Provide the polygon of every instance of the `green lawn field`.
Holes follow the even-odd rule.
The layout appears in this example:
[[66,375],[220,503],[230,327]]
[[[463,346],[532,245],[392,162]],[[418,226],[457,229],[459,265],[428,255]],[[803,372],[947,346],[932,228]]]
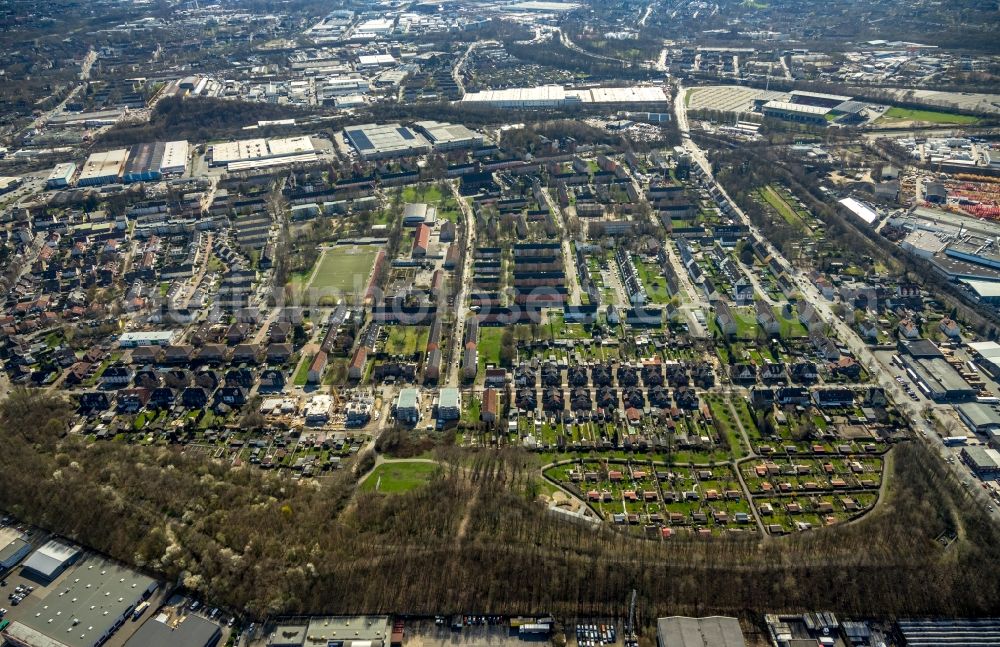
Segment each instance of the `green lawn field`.
[[309,286],[313,290],[334,290],[342,292],[363,291],[367,285],[378,249],[374,246],[339,246],[328,249],[321,258],[319,266]]
[[500,361],[500,350],[502,337],[504,332],[503,328],[493,327],[480,327],[479,332],[479,338],[477,347],[480,369],[484,369],[487,364],[498,365]]
[[412,355],[425,349],[429,333],[429,326],[389,326],[385,348],[386,352],[396,355]]
[[365,480],[361,485],[361,490],[367,492],[377,492],[389,494],[406,492],[429,482],[435,471],[439,469],[438,465],[433,463],[410,461],[412,462],[399,462],[385,463],[377,467]]
[[657,304],[665,304],[670,302],[671,296],[667,287],[667,280],[662,274],[661,270],[655,264],[642,262],[638,257],[633,257],[634,264],[645,289],[650,303]]
[[977,118],[972,116],[929,110],[919,110],[896,107],[892,107],[878,120],[883,121],[916,121],[933,123],[938,124],[973,124],[978,122]]

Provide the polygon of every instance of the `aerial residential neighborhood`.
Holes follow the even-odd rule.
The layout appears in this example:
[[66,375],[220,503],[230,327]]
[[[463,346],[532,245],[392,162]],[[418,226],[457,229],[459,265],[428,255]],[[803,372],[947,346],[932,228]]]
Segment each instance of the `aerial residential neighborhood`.
[[1000,54],[995,3],[862,3],[416,0],[31,3],[5,3],[0,79],[0,644],[22,647],[174,646],[515,647],[528,641],[575,647],[1000,645]]

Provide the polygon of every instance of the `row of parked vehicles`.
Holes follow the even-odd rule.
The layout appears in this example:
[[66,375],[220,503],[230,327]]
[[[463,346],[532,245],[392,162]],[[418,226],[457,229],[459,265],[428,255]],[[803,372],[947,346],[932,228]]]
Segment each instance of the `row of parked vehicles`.
[[[18,585],[13,592],[8,595],[8,599],[13,606],[17,606],[34,590],[34,586]],[[6,614],[6,609],[0,611],[0,617]],[[2,585],[6,586],[6,581],[4,581]]]
[[616,630],[613,625],[597,624],[585,624],[576,626],[576,633],[577,641],[580,647],[598,647],[612,644],[616,642]]

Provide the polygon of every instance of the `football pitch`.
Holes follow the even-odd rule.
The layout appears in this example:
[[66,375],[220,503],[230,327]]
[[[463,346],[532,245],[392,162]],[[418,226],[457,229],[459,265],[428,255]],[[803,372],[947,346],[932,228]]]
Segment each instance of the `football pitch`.
[[327,249],[323,255],[309,285],[310,289],[322,291],[353,292],[365,291],[378,250],[375,246],[366,245],[364,246],[340,246]]

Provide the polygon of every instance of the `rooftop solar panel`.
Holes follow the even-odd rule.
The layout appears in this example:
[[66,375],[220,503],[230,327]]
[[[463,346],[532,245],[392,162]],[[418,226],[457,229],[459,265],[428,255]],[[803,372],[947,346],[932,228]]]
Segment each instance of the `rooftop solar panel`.
[[357,148],[364,150],[371,150],[375,148],[370,140],[362,130],[353,130],[347,132]]

